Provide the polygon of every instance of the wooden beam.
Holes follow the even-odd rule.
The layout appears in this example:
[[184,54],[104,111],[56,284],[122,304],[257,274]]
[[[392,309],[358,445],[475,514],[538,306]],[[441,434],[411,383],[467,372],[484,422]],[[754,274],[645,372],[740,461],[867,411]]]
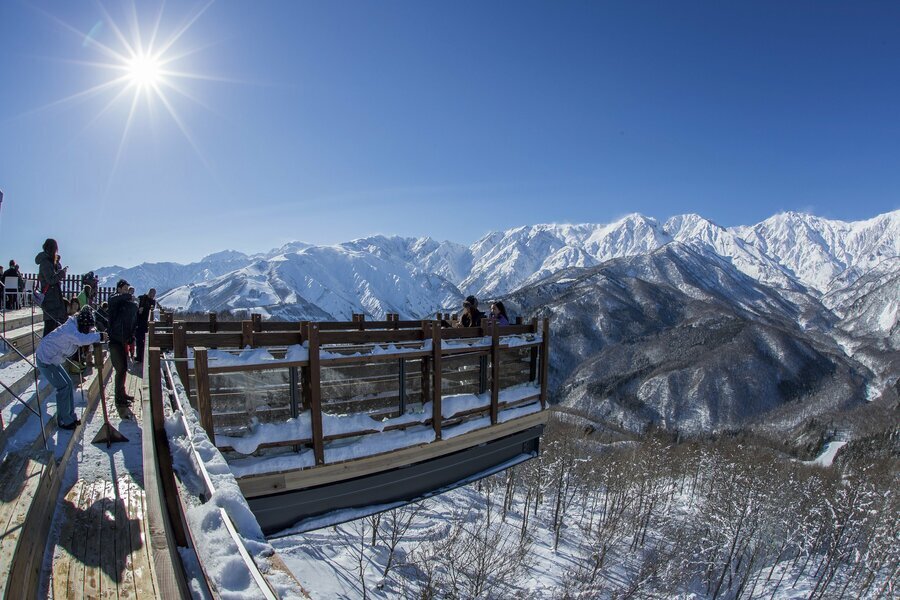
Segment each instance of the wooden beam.
[[198,347],[194,349],[194,368],[197,390],[197,407],[200,417],[200,423],[208,435],[212,443],[215,444],[215,436],[212,412],[209,379],[208,355],[206,347]]
[[541,403],[542,409],[546,408],[547,402],[548,387],[549,367],[549,356],[550,348],[549,344],[550,330],[550,320],[547,316],[543,321],[543,325],[541,349],[541,375],[540,379],[541,397]]
[[[187,359],[187,352],[186,331],[184,323],[178,322],[173,327],[173,346],[175,359]],[[188,366],[187,360],[183,360],[176,363],[176,369],[186,392],[187,397],[190,398],[190,384]]]
[[497,322],[493,319],[489,319],[492,343],[491,348],[491,391],[490,420],[492,425],[497,424],[498,416],[498,411],[500,380],[500,363],[499,354],[500,350],[499,337],[499,327]]
[[441,329],[439,320],[431,323],[432,346],[432,354],[431,363],[433,376],[432,395],[432,424],[435,432],[435,436],[437,440],[441,439],[442,410],[441,406],[442,390],[442,374]]
[[253,321],[242,321],[242,327],[241,348],[253,345]]
[[319,332],[317,323],[309,323],[309,394],[311,417],[311,426],[313,438],[313,448],[316,465],[324,465],[324,450],[323,429],[321,407],[321,390],[320,386],[321,376],[320,361]]
[[[529,355],[530,359],[529,362],[529,381],[535,382],[537,378],[537,371],[538,347],[531,347]],[[536,334],[538,331],[538,318],[534,317],[531,322],[532,333]]]
[[[153,438],[153,455],[154,469],[158,478],[166,505],[168,520],[172,535],[177,546],[187,546],[186,535],[179,507],[177,503],[178,494],[171,456],[168,445],[168,440],[164,425],[165,418],[161,380],[161,370],[160,349],[152,346],[149,350],[147,370],[147,378],[149,382],[149,404],[152,427],[144,435]],[[148,500],[153,490],[147,489]]]
[[452,438],[392,451],[381,454],[349,461],[300,470],[244,477],[237,480],[243,494],[248,498],[323,485],[408,465],[439,457],[513,434],[547,422],[547,411],[540,411],[493,426],[486,427]]

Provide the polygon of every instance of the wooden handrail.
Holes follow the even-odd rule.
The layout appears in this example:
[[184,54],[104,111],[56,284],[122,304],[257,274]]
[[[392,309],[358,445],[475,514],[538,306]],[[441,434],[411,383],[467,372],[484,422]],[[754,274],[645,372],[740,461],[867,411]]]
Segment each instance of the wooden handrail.
[[[185,334],[183,324],[179,322],[173,326],[179,340],[174,354],[183,360],[176,363],[184,379],[192,376],[196,384],[196,402],[201,424],[215,444],[213,401],[209,376],[252,371],[257,372],[295,368],[300,371],[304,410],[310,410],[310,439],[279,440],[272,443],[263,443],[259,447],[311,445],[316,466],[325,465],[325,442],[341,438],[382,432],[384,428],[370,429],[325,436],[323,424],[322,389],[322,368],[414,359],[422,361],[422,401],[431,400],[431,414],[426,418],[396,426],[388,426],[389,430],[405,428],[412,425],[431,424],[437,441],[441,439],[444,422],[487,412],[492,426],[500,422],[500,411],[521,402],[500,402],[501,370],[500,351],[511,347],[501,339],[510,329],[535,334],[540,332],[540,338],[513,346],[530,350],[529,380],[539,385],[535,394],[527,397],[528,401],[540,400],[542,410],[547,407],[547,392],[550,320],[534,320],[527,325],[500,328],[493,319],[485,319],[481,327],[449,330],[441,327],[439,321],[425,321],[415,330],[405,330],[322,332],[319,323],[304,323],[290,335],[305,337],[309,355],[306,360],[275,360],[258,363],[216,366],[203,346],[193,348],[193,369],[187,359],[190,340],[207,340],[213,336],[235,336],[227,333],[209,333]],[[481,367],[482,371],[490,364],[490,399],[487,405],[444,417],[442,407],[444,391],[442,365],[445,358],[467,355],[486,357]],[[340,343],[353,343],[347,349],[372,348],[390,341],[391,336],[408,345],[405,351],[382,354],[363,353],[359,355],[323,356],[323,348],[333,349]],[[244,321],[242,335],[256,336],[261,323],[257,321]],[[461,332],[474,337],[460,337]],[[360,342],[366,339],[370,340],[366,346]]]
[[[270,600],[278,599],[276,595],[248,552],[230,517],[226,511],[220,507],[219,512],[221,519],[238,550],[240,556],[248,572],[259,590],[260,597]],[[186,408],[180,399],[177,390],[172,388],[172,410],[180,412],[182,426],[187,437],[189,450],[192,454],[193,462],[199,469],[204,488],[204,502],[208,502],[215,492],[215,488],[204,462],[193,442],[190,424],[185,415]],[[156,369],[160,369],[159,352],[158,348],[152,348],[150,356],[151,370],[155,361]],[[197,553],[197,558],[205,577],[209,583],[208,569],[200,553]],[[191,537],[192,545],[197,548],[191,531],[188,526],[184,532]],[[197,349],[202,357],[205,353],[205,349]],[[198,394],[202,386],[198,381]],[[180,498],[177,490],[173,496]],[[180,517],[184,518],[182,506]],[[157,373],[161,372],[158,370],[150,372]],[[151,376],[152,383],[155,376]]]

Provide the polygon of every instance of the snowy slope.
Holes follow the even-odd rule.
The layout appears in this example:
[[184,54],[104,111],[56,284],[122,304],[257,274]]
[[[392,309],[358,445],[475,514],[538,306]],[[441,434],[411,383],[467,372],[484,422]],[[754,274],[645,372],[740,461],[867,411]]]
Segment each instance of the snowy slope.
[[831,281],[849,269],[851,275],[862,275],[886,258],[900,256],[900,209],[868,220],[850,223],[793,212],[779,214],[751,227],[738,227],[731,230],[749,243],[776,260],[801,282],[823,293],[829,291]]
[[378,251],[360,247],[362,242],[358,241],[343,246],[331,247],[308,247],[300,251],[275,256],[267,260],[259,260],[248,266],[206,282],[178,288],[159,298],[162,305],[193,311],[247,310],[282,319],[350,320],[352,313],[361,312],[380,320],[387,312],[396,312],[408,318],[431,314],[442,306],[457,305],[461,302],[461,294],[453,284],[439,276],[420,269],[409,262],[392,260],[389,254],[383,254],[384,246],[379,246]]

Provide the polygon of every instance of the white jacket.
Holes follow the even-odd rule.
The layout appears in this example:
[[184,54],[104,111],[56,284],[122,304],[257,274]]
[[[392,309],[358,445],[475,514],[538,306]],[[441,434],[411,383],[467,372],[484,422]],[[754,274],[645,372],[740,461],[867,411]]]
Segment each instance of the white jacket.
[[92,344],[100,341],[101,337],[99,333],[95,332],[84,334],[78,331],[76,318],[72,315],[62,325],[55,329],[40,341],[36,354],[37,359],[45,364],[62,365],[66,359],[73,354],[79,346]]

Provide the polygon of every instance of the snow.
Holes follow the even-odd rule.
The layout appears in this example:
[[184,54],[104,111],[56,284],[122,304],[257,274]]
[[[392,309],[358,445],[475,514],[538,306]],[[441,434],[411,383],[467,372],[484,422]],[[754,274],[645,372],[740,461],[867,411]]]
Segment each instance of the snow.
[[[165,426],[173,457],[173,465],[188,492],[193,495],[187,498],[191,505],[185,513],[195,542],[195,549],[206,570],[209,579],[221,598],[236,600],[257,598],[260,592],[244,566],[235,542],[225,526],[223,518],[231,519],[243,545],[263,571],[267,570],[267,560],[275,551],[266,541],[258,523],[240,489],[228,464],[209,439],[199,422],[199,417],[193,408],[187,407],[184,415],[189,431],[185,431],[181,413],[175,412],[166,417]],[[214,488],[210,497],[202,500],[209,492],[195,461],[195,454],[204,464]],[[290,582],[281,581],[281,585],[275,584],[276,590],[282,598],[299,598],[296,590],[291,589]],[[184,388],[177,382],[178,393],[184,398]]]
[[[322,414],[324,436],[331,436],[368,431],[382,433],[365,435],[327,443],[325,450],[325,459],[327,463],[342,461],[433,441],[433,430],[429,427],[420,433],[416,427],[384,432],[391,427],[421,423],[430,418],[432,413],[432,402],[427,402],[418,410],[411,410],[404,415],[376,420],[366,414]],[[312,433],[310,411],[305,411],[296,418],[292,418],[283,423],[254,423],[246,435],[240,436],[217,435],[217,443],[221,446],[229,446],[239,453],[247,455],[255,452],[261,443],[311,439]],[[445,419],[466,411],[490,406],[490,393],[450,395],[442,398],[442,414]],[[527,383],[501,390],[497,397],[499,403],[514,403],[540,393],[540,387]],[[539,403],[533,403],[525,407],[501,410],[499,414],[500,423],[541,409]],[[245,459],[232,460],[232,468],[240,464],[241,474],[250,474],[246,469],[252,465],[254,469],[261,463],[256,460],[237,462]],[[477,418],[465,424],[468,431],[490,425]],[[284,457],[278,456],[270,459],[277,468],[273,467],[268,470],[283,470]],[[288,461],[288,468],[297,468],[301,464],[306,467],[309,459],[305,458],[298,462]]]
[[822,453],[815,459],[811,461],[804,461],[805,464],[827,467],[831,467],[834,459],[839,450],[848,442],[844,441],[833,441],[826,444],[826,445]]
[[673,241],[690,244],[723,257],[746,275],[775,287],[790,288],[796,281],[823,294],[841,273],[865,272],[886,258],[900,256],[900,209],[867,220],[850,223],[796,213],[780,213],[755,225],[724,228],[698,215],[675,215],[663,223],[635,213],[611,223],[570,225],[540,224],[489,233],[469,247],[430,239],[374,236],[331,246],[314,246],[299,241],[252,257],[231,251],[220,252],[188,266],[171,263],[143,264],[127,270],[117,267],[95,270],[103,273],[101,284],[124,276],[140,289],[157,287],[162,305],[196,311],[247,310],[277,318],[325,320],[346,319],[359,311],[379,320],[388,312],[396,312],[408,318],[431,318],[436,310],[458,309],[464,296],[471,293],[484,300],[499,297],[569,267],[590,267],[612,259],[651,253]]

